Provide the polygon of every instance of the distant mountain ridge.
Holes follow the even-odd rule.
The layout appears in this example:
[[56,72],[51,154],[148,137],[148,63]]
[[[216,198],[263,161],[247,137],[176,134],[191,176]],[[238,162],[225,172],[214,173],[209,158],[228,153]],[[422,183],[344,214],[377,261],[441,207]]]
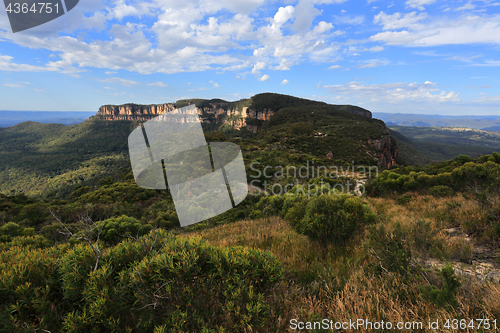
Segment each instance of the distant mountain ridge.
[[74,125],[82,122],[94,115],[94,112],[77,111],[73,112],[69,111],[22,111],[0,110],[0,127],[10,127],[26,121],[31,121],[43,123],[54,123],[66,125]]
[[489,115],[487,116],[456,116],[438,115],[416,114],[388,113],[380,112],[374,112],[373,116],[384,121],[389,126],[401,126],[424,127],[446,127],[444,126],[458,127],[496,131],[500,131],[500,116]]

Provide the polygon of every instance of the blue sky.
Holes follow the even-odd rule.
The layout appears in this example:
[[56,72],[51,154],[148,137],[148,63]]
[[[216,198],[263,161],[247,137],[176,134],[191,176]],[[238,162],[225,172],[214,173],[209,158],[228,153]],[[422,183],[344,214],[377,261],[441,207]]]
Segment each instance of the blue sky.
[[0,11],[0,110],[95,111],[103,104],[120,104],[130,102],[145,104],[170,102],[187,98],[218,98],[236,100],[264,92],[275,92],[337,104],[359,105],[375,112],[423,113],[453,115],[500,115],[500,2],[485,0],[450,1],[420,0],[397,1],[367,0],[362,1],[330,0],[269,1],[261,0],[112,0],[80,0],[79,4],[65,15],[48,23],[22,32],[12,33],[4,7]]

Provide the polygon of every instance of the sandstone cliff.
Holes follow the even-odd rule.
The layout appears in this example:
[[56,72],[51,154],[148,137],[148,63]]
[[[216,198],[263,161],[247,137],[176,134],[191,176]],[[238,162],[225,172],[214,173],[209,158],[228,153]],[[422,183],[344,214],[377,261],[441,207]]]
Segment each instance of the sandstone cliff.
[[[97,118],[109,120],[135,120],[146,121],[159,115],[187,105],[194,104],[201,121],[215,126],[226,124],[236,129],[245,128],[251,132],[255,133],[262,127],[263,123],[269,121],[272,115],[284,107],[303,107],[306,111],[308,106],[328,106],[335,110],[365,117],[371,119],[372,115],[370,111],[356,106],[348,105],[329,105],[322,102],[312,101],[284,95],[266,93],[254,96],[250,99],[242,100],[235,102],[229,102],[218,99],[207,100],[197,99],[180,101],[173,103],[142,105],[132,103],[120,105],[105,105],[100,107],[96,115]],[[375,157],[378,161],[379,166],[390,168],[396,164],[397,152],[397,147],[390,135],[383,135],[379,140],[368,140],[368,144],[378,151]]]
[[385,167],[389,169],[396,165],[396,160],[398,155],[397,146],[394,140],[391,135],[384,135],[381,139],[377,140],[368,140],[368,144],[370,145],[378,151],[374,157],[377,158],[379,167]]
[[[237,129],[244,127],[254,133],[258,131],[264,121],[268,121],[279,109],[287,107],[304,106],[323,106],[328,104],[321,102],[307,100],[284,95],[266,93],[254,96],[250,99],[242,100],[235,102],[229,102],[219,99],[207,100],[197,99],[180,101],[173,103],[143,105],[130,103],[121,105],[104,105],[99,108],[96,117],[108,120],[139,120],[144,121],[177,108],[191,104],[195,104],[197,112],[203,122],[214,124],[228,124]],[[337,110],[366,117],[371,119],[372,115],[370,111],[364,109],[356,106],[348,105],[330,105]]]

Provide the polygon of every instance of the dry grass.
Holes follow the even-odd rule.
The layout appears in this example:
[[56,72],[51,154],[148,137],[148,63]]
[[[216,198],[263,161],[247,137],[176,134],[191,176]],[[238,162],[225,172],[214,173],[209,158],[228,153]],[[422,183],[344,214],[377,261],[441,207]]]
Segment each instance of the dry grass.
[[[265,327],[257,332],[297,332],[290,328],[290,320],[295,318],[301,321],[319,321],[325,318],[335,321],[346,321],[360,319],[366,319],[374,322],[391,321],[394,325],[398,322],[423,322],[423,332],[436,332],[427,327],[428,320],[444,322],[448,319],[459,318],[472,319],[479,318],[500,319],[500,286],[494,283],[477,281],[474,277],[464,281],[456,297],[460,306],[455,309],[438,308],[432,303],[423,299],[417,285],[426,284],[415,279],[403,280],[398,274],[375,275],[368,267],[368,258],[359,239],[343,250],[332,245],[325,248],[296,233],[283,219],[276,217],[251,221],[243,221],[188,233],[184,236],[198,235],[214,246],[243,246],[270,251],[278,258],[287,273],[287,279],[276,287],[275,295],[269,298],[271,309],[270,317]],[[394,201],[383,199],[368,199],[369,203],[389,227],[399,222],[409,229],[416,219],[428,220],[433,228],[439,228],[443,223],[435,217],[453,212],[453,219],[478,214],[477,207],[461,197],[440,199],[424,196],[417,196],[413,202],[398,206]],[[452,331],[441,327],[440,332]],[[474,332],[478,330],[467,329],[463,332]],[[445,237],[444,233],[439,237]]]

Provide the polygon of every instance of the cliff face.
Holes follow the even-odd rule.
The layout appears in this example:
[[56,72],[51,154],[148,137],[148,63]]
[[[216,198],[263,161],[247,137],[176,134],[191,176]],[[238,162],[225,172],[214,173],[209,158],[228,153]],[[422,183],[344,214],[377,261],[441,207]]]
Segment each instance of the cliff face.
[[[191,100],[183,102],[182,106],[192,104],[197,104],[196,110],[201,120],[204,122],[212,124],[228,124],[237,129],[244,127],[255,134],[262,126],[262,122],[267,121],[282,107],[285,107],[291,104],[275,104],[274,107],[264,107],[252,108],[249,99],[246,104],[241,101],[231,103],[221,100]],[[95,117],[108,120],[137,120],[146,121],[161,114],[168,112],[180,107],[173,103],[142,105],[130,103],[121,105],[103,105],[99,109]],[[360,107],[349,105],[335,105],[334,107],[338,110],[366,117],[372,119],[371,112]],[[303,103],[305,101],[313,103],[316,105],[326,105],[323,103],[294,98],[293,101],[297,100]],[[260,96],[268,96],[274,94],[260,94]],[[285,95],[277,95],[279,99]]]
[[113,105],[105,105],[100,107],[96,115],[109,120],[124,119],[130,120],[141,119],[148,119],[155,116],[174,110],[175,108],[173,104],[144,105],[134,104],[126,104],[117,106]]
[[[168,104],[148,105],[131,104],[117,105],[105,105],[100,107],[96,115],[97,118],[108,120],[135,120],[146,121],[157,116],[176,109],[175,104],[167,103]],[[202,122],[214,124],[229,124],[235,128],[238,129],[246,125],[247,111],[248,107],[244,107],[237,109],[228,108],[229,103],[209,103],[196,108],[196,110]]]
[[[96,115],[97,118],[108,120],[135,120],[146,121],[160,115],[186,105],[196,104],[196,110],[201,121],[213,125],[218,125],[227,124],[236,129],[245,128],[251,132],[256,133],[265,121],[269,121],[271,117],[282,107],[286,107],[286,105],[275,105],[268,107],[264,107],[268,103],[261,103],[258,108],[252,108],[251,100],[247,100],[235,102],[228,102],[221,100],[189,100],[176,103],[172,103],[145,105],[134,104],[114,105],[105,105],[100,107]],[[394,141],[390,135],[383,135],[379,140],[368,140],[367,143],[377,150],[376,156],[372,156],[377,159],[380,167],[390,168],[396,165],[397,151],[397,147]],[[372,115],[370,111],[364,109],[356,106],[348,105],[337,105],[333,106],[338,110],[365,117],[371,119]]]
[[397,153],[398,155],[397,146],[393,139],[390,135],[384,135],[381,139],[377,140],[368,140],[368,144],[369,144],[379,152],[373,157],[377,158],[379,167],[384,167],[390,169],[396,165]]

